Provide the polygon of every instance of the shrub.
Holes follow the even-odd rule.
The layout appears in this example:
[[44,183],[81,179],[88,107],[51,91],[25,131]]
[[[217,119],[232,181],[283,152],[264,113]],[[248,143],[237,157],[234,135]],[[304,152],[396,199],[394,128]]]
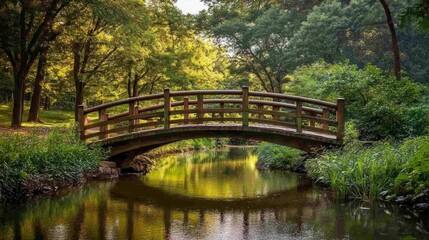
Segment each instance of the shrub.
[[401,193],[408,193],[417,194],[423,190],[429,188],[429,137],[425,136],[427,137],[423,137],[407,141],[402,148],[416,153],[409,159],[408,163],[404,165],[404,169],[395,180],[395,191]]
[[257,149],[259,159],[264,163],[270,168],[279,169],[285,169],[283,170],[289,169],[294,166],[298,164],[301,157],[301,152],[298,150],[270,143],[263,143],[258,146],[258,151]]
[[359,69],[356,65],[352,65],[348,62],[344,62],[335,64],[329,64],[325,62],[317,62],[311,65],[301,67],[294,72],[292,84],[288,90],[292,94],[331,101],[335,101],[339,97],[344,97],[346,100],[346,119],[354,121],[359,131],[360,138],[366,140],[402,139],[414,136],[420,136],[426,134],[428,130],[429,120],[428,100],[425,96],[428,89],[427,87],[413,82],[407,77],[398,80],[390,76],[386,76],[382,70],[372,65],[367,65],[364,69]]
[[[425,178],[427,182],[428,170],[422,171],[425,166],[421,162],[423,158],[417,156],[425,156],[425,154],[421,153],[422,149],[426,149],[424,141],[418,138],[404,142],[403,144],[386,142],[379,142],[370,147],[366,147],[359,141],[347,144],[343,150],[329,151],[316,159],[308,161],[306,167],[310,176],[329,185],[338,197],[351,198],[373,199],[377,197],[381,192],[386,190],[391,191],[395,189],[395,186],[402,185],[403,181],[410,182],[414,184],[419,184]],[[416,179],[402,177],[398,177],[415,171],[419,171]],[[404,167],[409,170],[404,172]]]
[[0,135],[0,198],[23,194],[31,184],[38,184],[39,182],[50,183],[56,182],[69,183],[79,180],[83,173],[97,167],[100,160],[104,155],[101,148],[95,147],[91,149],[80,140],[75,132],[71,130],[67,131],[52,130],[47,136],[41,136],[37,133],[26,134],[18,133]]

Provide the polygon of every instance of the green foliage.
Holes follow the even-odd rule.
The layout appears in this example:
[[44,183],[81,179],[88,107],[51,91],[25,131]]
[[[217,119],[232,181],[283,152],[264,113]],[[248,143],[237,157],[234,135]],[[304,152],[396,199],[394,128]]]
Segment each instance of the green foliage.
[[300,67],[293,74],[294,80],[290,87],[285,90],[297,95],[333,101],[340,96],[346,99],[347,118],[354,121],[360,133],[360,138],[368,140],[378,140],[388,138],[400,139],[411,136],[419,136],[427,133],[427,127],[429,124],[427,101],[424,97],[428,87],[413,82],[409,79],[405,77],[399,80],[386,76],[382,70],[372,65],[367,65],[364,69],[360,69],[355,65],[351,65],[347,62],[335,64],[330,64],[320,61],[311,65]]
[[36,187],[44,183],[49,184],[57,182],[62,183],[70,183],[78,181],[82,174],[97,167],[99,162],[104,154],[100,148],[94,148],[90,149],[83,143],[79,139],[76,133],[71,130],[65,131],[53,130],[46,136],[41,137],[39,133],[26,134],[16,133],[12,135],[8,134],[0,134],[0,198],[13,196],[16,197],[26,193]]
[[404,168],[400,175],[396,178],[395,183],[395,190],[402,193],[413,193],[418,194],[421,190],[429,188],[429,137],[424,137],[408,141],[404,144],[404,148],[409,148],[413,149],[417,148],[416,153],[409,159],[408,163],[404,165]]
[[[398,185],[408,181],[411,184],[423,183],[427,180],[428,169],[423,172],[418,172],[419,178],[413,178],[413,171],[421,171],[427,164],[428,159],[424,157],[427,150],[427,138],[416,138],[418,139],[408,140],[401,144],[397,143],[379,142],[370,147],[363,146],[363,143],[356,141],[347,145],[343,150],[329,151],[320,156],[316,159],[308,161],[306,167],[310,176],[323,182],[329,184],[337,196],[347,198],[375,199],[382,191],[398,189]],[[409,170],[404,173],[405,166]]]
[[301,158],[301,151],[291,148],[275,144],[269,143],[263,143],[258,146],[257,152],[260,160],[264,163],[270,168],[277,169],[282,169],[286,170],[296,166]]

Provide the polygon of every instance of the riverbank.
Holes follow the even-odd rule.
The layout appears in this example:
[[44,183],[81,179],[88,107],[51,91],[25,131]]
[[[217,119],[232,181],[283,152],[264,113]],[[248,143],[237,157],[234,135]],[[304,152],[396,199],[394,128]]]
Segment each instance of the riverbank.
[[95,147],[90,148],[79,140],[78,136],[73,130],[59,129],[51,129],[48,133],[35,131],[27,132],[0,133],[0,199],[3,201],[24,201],[35,196],[54,192],[61,188],[80,185],[87,180],[86,173],[95,169],[104,155],[103,151],[99,148]]
[[295,171],[302,167],[315,182],[331,190],[337,199],[349,200],[358,199],[368,202],[380,201],[393,203],[416,212],[425,213],[429,212],[429,136],[406,140],[402,142],[377,142],[370,145],[356,140],[347,142],[344,148],[335,150],[326,150],[323,154],[309,157],[289,148],[268,144],[262,144],[258,149],[260,160],[257,167]]

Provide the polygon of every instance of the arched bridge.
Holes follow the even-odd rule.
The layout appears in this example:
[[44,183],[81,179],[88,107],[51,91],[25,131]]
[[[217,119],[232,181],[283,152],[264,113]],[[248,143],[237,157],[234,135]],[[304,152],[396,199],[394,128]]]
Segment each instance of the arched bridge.
[[249,91],[249,87],[243,87],[242,90],[202,90],[173,92],[166,88],[163,93],[125,99],[88,108],[79,105],[78,118],[79,130],[81,139],[89,143],[97,143],[110,150],[110,157],[115,157],[138,154],[166,144],[186,139],[210,137],[236,137],[270,142],[292,147],[309,152],[322,147],[342,145],[344,130],[344,116],[345,106],[344,99],[339,98],[336,103],[283,94]]

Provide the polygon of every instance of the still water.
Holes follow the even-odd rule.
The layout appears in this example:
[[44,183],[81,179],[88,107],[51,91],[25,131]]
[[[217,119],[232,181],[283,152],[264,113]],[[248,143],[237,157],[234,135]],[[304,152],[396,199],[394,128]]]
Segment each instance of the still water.
[[225,239],[229,240],[240,239],[429,239],[429,220],[417,217],[395,206],[385,206],[360,202],[344,203],[332,201],[329,193],[314,186],[310,180],[301,175],[274,171],[260,171],[255,168],[257,157],[252,149],[245,148],[241,149],[233,148],[228,150],[199,152],[170,156],[159,160],[159,167],[144,177],[131,177],[109,182],[93,182],[81,188],[47,199],[43,199],[21,206],[10,206],[0,210],[0,239]]

